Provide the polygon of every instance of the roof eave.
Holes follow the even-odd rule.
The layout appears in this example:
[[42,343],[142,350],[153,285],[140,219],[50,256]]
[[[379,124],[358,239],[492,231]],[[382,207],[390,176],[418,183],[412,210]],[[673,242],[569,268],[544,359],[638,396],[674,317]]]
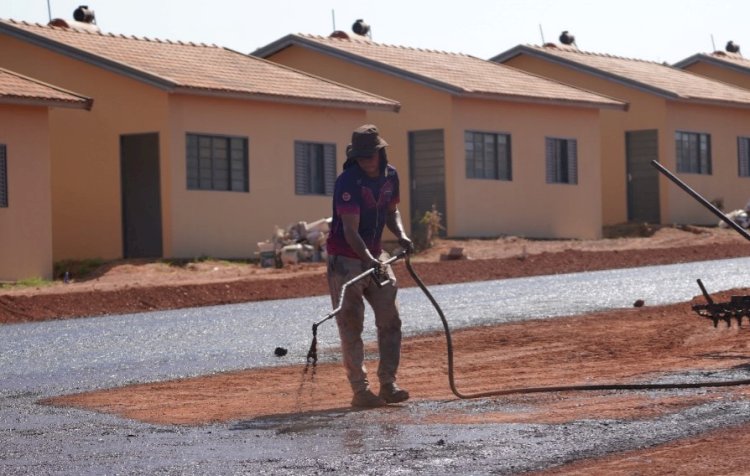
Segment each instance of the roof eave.
[[0,104],[45,107],[80,109],[91,110],[93,103],[93,99],[79,100],[65,100],[49,98],[40,98],[17,96],[0,96]]
[[702,105],[719,107],[723,107],[743,109],[750,109],[750,102],[746,103],[742,102],[715,100],[699,98],[688,97],[686,98],[679,98],[672,101],[682,103],[688,103],[692,105]]
[[283,50],[294,44],[294,39],[297,36],[291,34],[283,37],[253,51],[250,55],[262,58],[266,58]]
[[568,100],[561,98],[548,98],[533,96],[511,95],[484,93],[467,93],[459,96],[465,98],[515,102],[558,106],[577,107],[627,111],[629,106],[628,103],[618,103],[602,102],[579,100]]
[[703,54],[697,54],[678,62],[673,65],[675,68],[685,69],[697,63],[705,63],[716,67],[746,74],[750,74],[750,66],[744,66],[709,55]]
[[533,48],[528,47],[524,45],[519,45],[492,58],[491,61],[503,63],[517,56],[524,54],[548,61],[552,63],[579,71],[601,79],[609,81],[631,88],[667,99],[674,99],[680,96],[670,91],[654,87],[648,84],[626,78],[602,71],[596,68],[591,67]]
[[0,22],[0,33],[3,32],[14,38],[54,52],[101,68],[114,73],[119,74],[164,90],[168,90],[174,87],[174,83],[166,79],[90,53],[27,31],[13,26],[5,22]]
[[409,72],[377,61],[368,59],[358,55],[297,35],[287,35],[287,36],[255,51],[251,55],[266,58],[282,50],[292,46],[304,47],[322,54],[386,74],[433,89],[450,94],[458,94],[465,91],[462,88],[427,77]]
[[704,59],[705,55],[698,53],[700,54],[695,54],[689,57],[679,61],[672,65],[677,68],[684,69],[694,64],[699,62]]
[[238,91],[218,90],[183,87],[176,87],[171,92],[177,94],[195,95],[233,99],[252,100],[288,104],[351,109],[374,110],[392,112],[400,112],[401,104],[397,102],[385,103],[373,103],[328,99],[309,98],[296,96],[279,95],[263,93]]

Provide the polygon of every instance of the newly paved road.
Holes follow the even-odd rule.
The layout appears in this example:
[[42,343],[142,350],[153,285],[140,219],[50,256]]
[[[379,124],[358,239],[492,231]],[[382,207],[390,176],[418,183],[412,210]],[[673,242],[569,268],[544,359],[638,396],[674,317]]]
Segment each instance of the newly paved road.
[[[399,474],[421,472],[432,474],[503,474],[555,465],[573,459],[653,444],[750,419],[749,406],[743,402],[717,402],[647,421],[584,421],[559,425],[388,425],[378,412],[337,411],[196,427],[148,425],[97,413],[44,406],[37,402],[47,396],[252,367],[303,362],[311,339],[311,324],[330,310],[329,298],[321,297],[118,316],[0,326],[0,474],[316,474],[335,470],[342,474]],[[700,293],[694,279],[701,277],[710,291],[749,286],[750,258],[698,263],[432,287],[453,327],[582,313],[598,309],[630,307],[636,299],[644,299],[648,305],[682,301]],[[400,294],[407,335],[441,328],[437,315],[417,288],[401,290]],[[417,421],[439,407],[467,406],[479,412],[503,409],[502,400],[414,403],[385,412],[404,412]],[[327,346],[336,345],[335,323],[321,325],[319,351],[324,361],[338,358]],[[749,378],[741,368],[730,373],[707,378]],[[281,360],[272,354],[277,345],[290,351]]]

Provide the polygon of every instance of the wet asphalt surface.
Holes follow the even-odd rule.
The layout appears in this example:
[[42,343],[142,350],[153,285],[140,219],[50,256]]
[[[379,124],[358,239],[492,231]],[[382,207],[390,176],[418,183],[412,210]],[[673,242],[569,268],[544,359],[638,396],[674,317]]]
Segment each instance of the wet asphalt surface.
[[[254,367],[303,363],[311,337],[311,324],[331,310],[328,298],[320,297],[95,318],[0,326],[0,474],[379,474],[513,474],[560,465],[566,462],[645,447],[750,420],[749,402],[719,400],[646,421],[587,420],[561,424],[524,424],[445,425],[420,422],[438,411],[454,409],[475,413],[524,411],[500,398],[411,403],[377,411],[334,410],[193,427],[145,424],[99,413],[40,405],[39,400],[49,396]],[[749,285],[750,258],[697,263],[431,287],[453,328],[583,313],[602,309],[630,307],[637,298],[653,305],[687,300],[700,293],[694,279],[701,278],[710,292]],[[417,288],[400,290],[405,335],[412,335],[442,328],[438,316]],[[675,382],[750,378],[750,372],[740,368],[713,374],[655,376],[655,380]],[[319,328],[319,355],[323,361],[337,360],[335,323]],[[703,389],[667,391],[674,395],[703,393]],[[273,355],[277,345],[290,351],[283,359]],[[368,315],[366,338],[372,339],[372,317]],[[389,422],[397,418],[421,423],[403,425]]]

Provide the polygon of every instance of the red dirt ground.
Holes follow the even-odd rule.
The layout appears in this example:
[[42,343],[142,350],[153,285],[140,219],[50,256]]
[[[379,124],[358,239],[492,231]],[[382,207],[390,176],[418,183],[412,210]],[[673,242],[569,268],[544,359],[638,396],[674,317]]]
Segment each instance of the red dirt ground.
[[[741,328],[712,327],[710,321],[696,317],[688,303],[664,306],[646,306],[551,320],[539,326],[517,323],[454,332],[457,386],[464,393],[535,386],[599,383],[632,383],[646,380],[654,372],[728,368],[746,363],[750,345],[748,330]],[[213,263],[211,269],[191,272],[185,269],[156,271],[153,264],[121,264],[91,281],[34,290],[0,291],[0,318],[4,323],[33,320],[324,294],[323,267],[317,264],[279,270],[242,270],[231,264]],[[153,423],[199,425],[209,422],[246,420],[261,416],[334,409],[348,406],[350,395],[343,371],[338,364],[318,365],[312,382],[306,373],[306,391],[300,391],[304,362],[286,367],[246,370],[175,381],[144,384],[49,399],[48,404],[86,408]],[[588,242],[532,241],[512,238],[445,242],[414,258],[415,268],[427,284],[445,283],[745,256],[750,256],[750,245],[729,229],[662,229],[650,238],[626,238]],[[440,412],[429,416],[427,423],[506,422],[563,422],[582,419],[646,418],[675,411],[713,399],[750,399],[750,387],[721,387],[690,396],[626,394],[613,392],[564,392],[493,397],[529,408],[525,413],[486,413]],[[744,473],[749,463],[750,432],[746,426],[708,433],[692,439],[593,460],[580,461],[554,470],[554,474],[672,474],[678,467],[683,474]],[[411,391],[413,400],[454,399],[446,381],[447,363],[435,364],[435,355],[445,356],[444,337],[440,334],[405,340],[399,381]],[[470,259],[457,261],[439,261],[439,255],[456,246],[463,247]],[[402,285],[411,282],[401,264],[396,266]],[[407,418],[383,414],[383,418]],[[734,292],[748,294],[750,288]]]
[[[42,320],[104,315],[321,295],[328,294],[324,265],[320,263],[304,263],[279,269],[261,268],[256,265],[217,261],[193,262],[180,266],[148,261],[109,262],[88,278],[65,284],[59,281],[50,286],[0,289],[0,324]],[[427,285],[464,282],[684,262],[750,256],[750,245],[737,233],[729,229],[691,227],[686,229],[662,228],[651,236],[584,241],[529,240],[515,237],[486,240],[444,240],[412,259],[416,272]],[[467,260],[440,261],[440,257],[456,246],[462,248]],[[415,285],[402,264],[394,267],[402,287]]]

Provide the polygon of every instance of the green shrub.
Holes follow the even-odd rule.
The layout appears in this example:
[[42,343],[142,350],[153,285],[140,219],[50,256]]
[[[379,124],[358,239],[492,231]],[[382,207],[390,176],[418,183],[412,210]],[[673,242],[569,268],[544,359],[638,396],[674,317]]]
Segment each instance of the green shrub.
[[64,279],[65,273],[68,272],[71,278],[82,279],[89,277],[105,264],[104,260],[99,259],[74,260],[64,260],[55,263],[53,273],[55,279]]
[[53,283],[52,282],[39,277],[32,277],[9,283],[0,283],[0,289],[9,289],[29,287],[38,287],[47,286]]

